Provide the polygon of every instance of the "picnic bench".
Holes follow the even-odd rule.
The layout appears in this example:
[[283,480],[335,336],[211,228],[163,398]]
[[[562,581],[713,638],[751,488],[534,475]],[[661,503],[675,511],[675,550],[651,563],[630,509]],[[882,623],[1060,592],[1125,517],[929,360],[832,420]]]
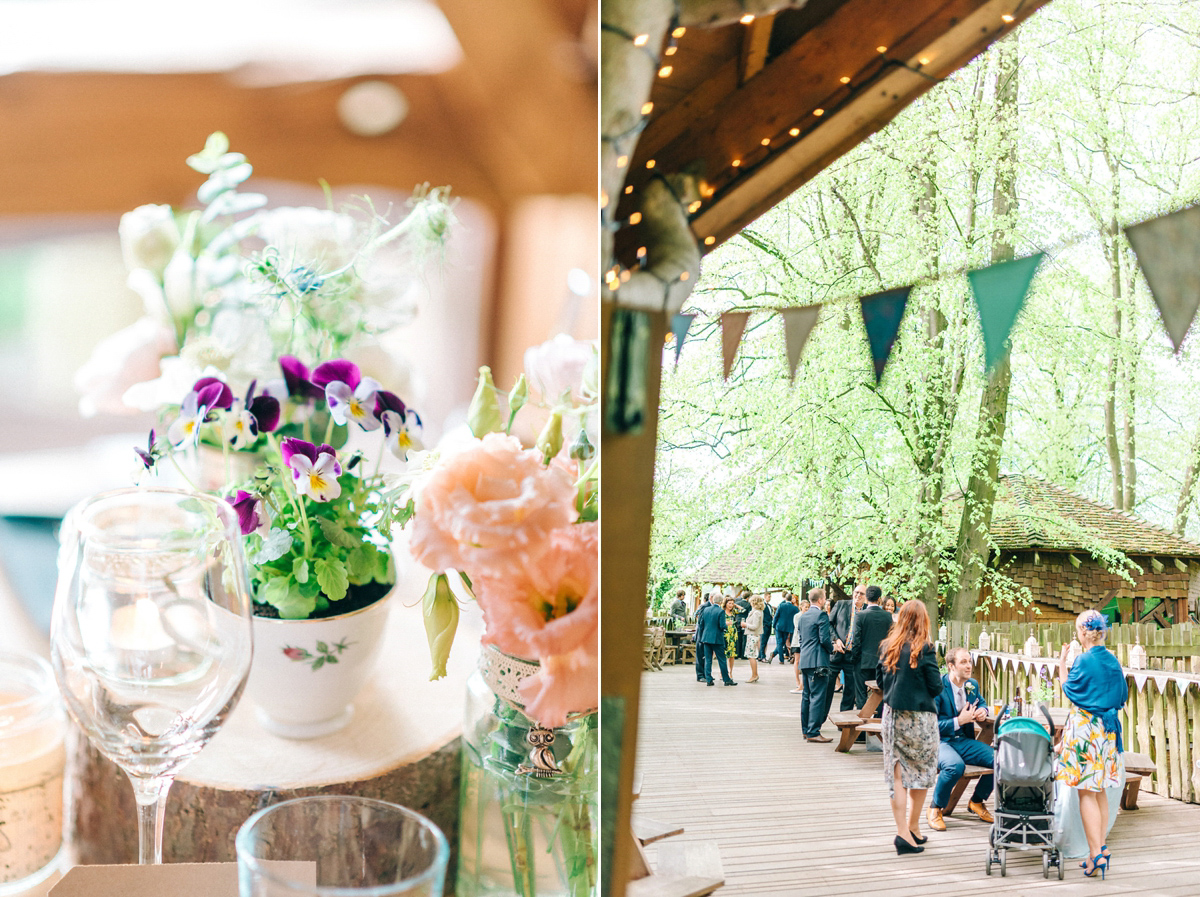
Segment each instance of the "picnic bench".
[[883,694],[875,681],[871,680],[866,683],[868,690],[868,697],[863,707],[856,711],[837,711],[829,713],[828,720],[838,728],[840,736],[834,751],[847,753],[860,735],[871,734],[879,734],[879,723],[873,717],[882,701]]
[[1126,751],[1122,755],[1126,773],[1126,783],[1122,794],[1120,806],[1123,810],[1130,811],[1138,809],[1137,803],[1140,786],[1143,776],[1148,776],[1156,773],[1156,765],[1150,757],[1144,754]]
[[[630,877],[626,890],[628,897],[706,897],[724,884],[724,876],[718,844],[710,841],[681,844],[664,843],[659,845],[657,869],[651,869],[644,850],[645,846],[683,833],[683,826],[666,824],[646,819],[635,812],[631,820],[631,831],[633,842]],[[636,771],[633,786],[634,802],[641,795],[642,775]]]
[[991,775],[994,771],[991,767],[975,766],[967,765],[965,769],[963,775],[958,779],[950,793],[946,806],[943,810],[943,815],[948,816],[952,814],[968,785],[972,782],[985,775]]

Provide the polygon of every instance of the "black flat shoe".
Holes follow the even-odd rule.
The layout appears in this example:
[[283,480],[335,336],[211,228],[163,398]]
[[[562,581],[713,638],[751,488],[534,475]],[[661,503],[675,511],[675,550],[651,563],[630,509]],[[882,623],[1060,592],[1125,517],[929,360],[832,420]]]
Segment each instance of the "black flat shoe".
[[922,837],[918,835],[910,830],[910,834],[917,845],[923,845],[928,841],[928,837]]
[[921,846],[914,846],[900,836],[896,836],[894,840],[894,845],[898,855],[909,854],[913,854],[923,852],[925,848]]

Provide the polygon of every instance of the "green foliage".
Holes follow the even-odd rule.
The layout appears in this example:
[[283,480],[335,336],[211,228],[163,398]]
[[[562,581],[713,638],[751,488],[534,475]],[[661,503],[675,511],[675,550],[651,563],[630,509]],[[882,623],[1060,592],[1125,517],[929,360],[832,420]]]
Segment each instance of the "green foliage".
[[[1000,470],[1037,475],[1100,501],[1112,502],[1114,471],[1106,445],[1105,398],[1112,395],[1119,470],[1130,460],[1137,475],[1131,510],[1168,527],[1200,410],[1185,398],[1200,369],[1194,337],[1175,358],[1123,237],[1111,229],[1200,199],[1200,134],[1190,123],[1200,117],[1200,52],[1187,41],[1200,24],[1200,8],[1149,2],[1096,4],[1059,0],[1020,29],[1018,214],[996,217],[991,202],[1004,155],[996,107],[997,50],[990,51],[925,95],[884,128],[706,259],[688,310],[698,315],[676,368],[673,342],[664,348],[652,545],[652,579],[666,580],[670,569],[692,571],[754,530],[758,552],[753,577],[758,586],[829,574],[849,578],[865,568],[882,588],[905,598],[946,591],[959,576],[950,555],[960,521],[943,499],[966,488],[984,382],[982,342],[966,281],[965,269],[989,264],[994,240],[1008,240],[1022,256],[1041,248],[1050,251],[1012,334],[1012,386]],[[856,297],[916,282],[884,382],[876,389]],[[824,304],[791,386],[781,326],[770,308]],[[722,378],[719,314],[733,307],[753,311],[730,379]],[[1025,603],[1033,598],[991,565],[983,572],[994,601]],[[1127,558],[1080,532],[1081,546],[1112,569],[1131,575]]]

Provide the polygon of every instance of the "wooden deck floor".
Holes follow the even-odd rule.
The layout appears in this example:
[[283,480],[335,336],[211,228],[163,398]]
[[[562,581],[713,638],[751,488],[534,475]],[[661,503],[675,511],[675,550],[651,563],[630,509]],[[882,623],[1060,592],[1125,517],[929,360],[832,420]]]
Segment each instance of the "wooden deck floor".
[[[1006,878],[985,875],[988,826],[958,809],[944,833],[930,833],[924,854],[898,857],[892,845],[894,831],[879,753],[866,753],[860,745],[849,754],[835,754],[832,745],[809,744],[802,739],[792,669],[760,665],[760,682],[734,688],[697,684],[690,664],[643,674],[638,763],[642,789],[633,812],[655,821],[681,824],[686,830],[670,841],[718,843],[727,884],[716,895],[911,895],[917,897],[981,894],[1121,894],[1200,895],[1200,807],[1142,792],[1139,810],[1119,816],[1108,841],[1114,862],[1106,881],[1084,879],[1076,861],[1067,863],[1065,881],[1042,880],[1040,852],[1009,851]],[[748,665],[740,661],[734,678],[749,678]],[[656,843],[645,848],[652,867],[657,859]],[[832,725],[822,734],[836,736]]]

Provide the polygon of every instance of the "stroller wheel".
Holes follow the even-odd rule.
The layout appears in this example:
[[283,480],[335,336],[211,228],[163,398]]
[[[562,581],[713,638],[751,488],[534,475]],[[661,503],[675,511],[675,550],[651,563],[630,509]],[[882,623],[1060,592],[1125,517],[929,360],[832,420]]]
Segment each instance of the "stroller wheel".
[[1007,849],[1000,852],[1000,872],[1002,877],[1006,877],[1006,867]]
[[1064,868],[1065,866],[1064,859],[1060,851],[1056,851],[1056,857],[1058,870],[1057,875],[1060,882],[1064,877]]
[[1044,850],[1042,853],[1042,857],[1043,873],[1044,879],[1049,879],[1050,875],[1050,852]]
[[992,875],[993,855],[993,851],[989,850],[986,862],[986,873],[989,877]]

